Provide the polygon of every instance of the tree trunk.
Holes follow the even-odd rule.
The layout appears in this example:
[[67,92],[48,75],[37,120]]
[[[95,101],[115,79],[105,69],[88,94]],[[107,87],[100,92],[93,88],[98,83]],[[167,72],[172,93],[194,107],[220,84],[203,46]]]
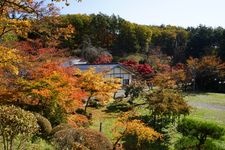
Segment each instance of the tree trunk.
[[114,92],[113,99],[117,98],[116,97],[117,92]]
[[6,138],[4,132],[5,131],[2,131],[3,143],[4,150],[7,150],[6,143]]
[[204,145],[204,144],[206,140],[206,137],[208,136],[204,136],[199,138],[199,143],[197,145],[197,149],[200,150],[201,150],[201,146]]
[[87,112],[87,108],[90,100],[92,96],[89,96],[86,102],[84,111],[85,111],[86,114]]
[[13,138],[11,138],[9,142],[10,142],[10,150],[13,150]]

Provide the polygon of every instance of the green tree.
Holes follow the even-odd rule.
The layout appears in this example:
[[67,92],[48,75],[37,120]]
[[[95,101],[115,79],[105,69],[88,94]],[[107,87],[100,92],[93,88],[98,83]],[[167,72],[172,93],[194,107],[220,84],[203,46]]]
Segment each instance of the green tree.
[[135,30],[135,32],[138,44],[140,47],[140,48],[139,52],[144,53],[148,52],[151,41],[152,36],[152,32],[151,29],[146,26],[138,25],[136,25]]
[[126,97],[130,96],[130,100],[128,101],[131,103],[133,103],[133,99],[134,100],[140,96],[144,93],[144,89],[146,86],[147,85],[143,82],[139,81],[133,81],[131,84],[126,86],[125,89],[125,95]]
[[195,28],[188,28],[190,35],[185,52],[185,54],[187,58],[191,56],[194,57],[199,58],[205,55],[208,55],[214,53],[213,51],[212,51],[215,45],[214,38],[214,30],[213,28],[200,25],[199,27]]
[[76,55],[80,54],[80,49],[84,46],[83,44],[87,39],[91,39],[90,34],[90,25],[91,19],[92,19],[90,15],[78,14],[74,15],[71,15],[61,16],[62,20],[64,23],[65,24],[70,24],[75,28],[75,32],[71,35],[71,37],[62,41],[61,46],[64,48],[69,48],[72,55]]
[[216,31],[217,35],[216,37],[218,40],[216,41],[219,41],[218,47],[219,47],[218,53],[218,57],[220,57],[224,62],[225,58],[225,31],[222,27],[222,29],[220,28],[216,30],[217,32]]
[[134,53],[139,51],[141,47],[140,46],[137,39],[135,30],[136,26],[136,25],[124,20],[122,20],[119,25],[119,29],[117,38],[113,47],[113,52],[117,54],[119,54]]
[[158,28],[156,27],[151,27],[152,29],[153,34],[152,43],[155,46],[159,46],[161,50],[163,53],[173,57],[173,63],[182,62],[184,58],[184,53],[188,39],[188,33],[185,29],[178,27],[171,26],[167,26],[165,27]]
[[199,119],[193,118],[185,118],[178,124],[177,128],[178,132],[183,133],[181,134],[185,137],[191,138],[193,142],[196,140],[198,141],[195,147],[199,150],[203,149],[203,147],[207,139],[211,138],[214,139],[218,139],[224,135],[225,133],[225,129],[221,126],[220,126],[213,122],[204,121]]
[[99,47],[109,48],[109,47],[111,44],[111,39],[110,41],[111,36],[110,29],[110,25],[109,23],[110,17],[101,13],[100,13],[96,15],[91,15],[92,20],[91,20],[90,24],[91,36],[91,40],[93,44]]

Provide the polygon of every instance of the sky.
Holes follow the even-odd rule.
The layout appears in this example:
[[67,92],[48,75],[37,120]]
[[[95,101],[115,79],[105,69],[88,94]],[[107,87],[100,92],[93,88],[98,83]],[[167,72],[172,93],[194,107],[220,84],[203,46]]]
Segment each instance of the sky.
[[167,24],[178,26],[186,27],[191,26],[196,27],[200,24],[208,26],[215,27],[221,26],[225,28],[225,0],[83,0],[79,3],[74,0],[69,0],[70,5],[66,6],[61,3],[57,4],[60,8],[64,7],[61,11],[62,14],[78,14],[76,13],[85,14],[97,14],[100,12],[104,14],[110,15],[114,14],[119,16],[131,22],[139,24],[152,25],[162,25],[160,24],[169,25]]

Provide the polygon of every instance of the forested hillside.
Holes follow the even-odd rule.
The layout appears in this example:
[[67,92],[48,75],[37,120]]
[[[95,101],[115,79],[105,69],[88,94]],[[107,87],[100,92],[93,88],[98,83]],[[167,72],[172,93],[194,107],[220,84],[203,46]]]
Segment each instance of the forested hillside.
[[139,53],[143,54],[147,57],[152,52],[159,51],[171,57],[173,64],[180,62],[184,63],[189,57],[200,58],[204,56],[213,55],[220,57],[223,60],[225,60],[225,30],[221,27],[214,28],[201,25],[195,28],[193,27],[185,28],[167,25],[156,26],[146,25],[140,25],[127,21],[120,17],[115,15],[109,16],[101,13],[99,14],[86,15],[84,14],[68,15],[62,16],[57,21],[57,23],[51,22],[53,18],[45,18],[46,23],[37,31],[37,28],[33,28],[30,33],[30,38],[40,38],[39,35],[45,33],[45,28],[50,28],[54,32],[54,28],[71,25],[75,29],[71,36],[66,39],[61,39],[61,44],[59,45],[63,48],[67,48],[71,55],[84,56],[88,55],[87,53],[92,53],[92,57],[96,57],[107,51],[111,53],[117,61],[118,55],[121,58],[133,53]]
[[182,88],[189,90],[224,92],[225,79],[224,75],[225,69],[224,65],[225,55],[225,30],[221,27],[214,28],[201,25],[195,28],[191,27],[185,28],[167,25],[156,26],[146,25],[141,25],[129,22],[118,16],[113,15],[109,16],[101,13],[88,15],[84,14],[64,15],[58,15],[58,10],[52,6],[51,11],[45,16],[32,20],[26,36],[19,34],[7,34],[2,38],[5,43],[15,41],[23,51],[28,51],[32,54],[37,53],[37,49],[46,49],[52,48],[57,49],[57,53],[62,53],[67,57],[78,57],[92,64],[98,64],[116,62],[120,62],[124,64],[134,71],[140,73],[141,77],[149,81],[153,75],[163,81],[168,79],[163,79],[166,73],[173,72],[174,76],[178,82],[182,83]]

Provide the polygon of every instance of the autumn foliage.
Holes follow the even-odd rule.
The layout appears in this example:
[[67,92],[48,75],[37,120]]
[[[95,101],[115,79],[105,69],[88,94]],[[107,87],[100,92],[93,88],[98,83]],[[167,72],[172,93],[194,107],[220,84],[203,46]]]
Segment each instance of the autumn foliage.
[[221,59],[216,57],[217,56],[205,56],[200,59],[198,58],[194,58],[190,57],[187,61],[187,74],[188,76],[187,81],[190,82],[194,82],[194,88],[197,90],[201,90],[205,91],[210,90],[214,90],[223,91],[224,87],[222,83],[223,79],[224,81],[225,69],[225,64]]
[[186,72],[186,68],[185,65],[181,64],[177,64],[177,65],[172,67],[172,66],[167,65],[163,64],[159,64],[159,70],[154,77],[153,76],[152,83],[156,86],[157,86],[161,88],[181,89],[184,85],[186,82],[187,76]]
[[79,114],[72,114],[68,116],[67,117],[67,123],[73,127],[77,128],[82,127],[88,127],[88,126],[90,123],[87,117],[88,116],[86,116]]
[[55,47],[45,47],[43,43],[42,41],[41,43],[41,39],[34,39],[36,40],[31,40],[15,42],[13,43],[14,47],[20,51],[21,52],[26,56],[26,61],[31,63],[33,66],[37,64],[53,61],[62,62],[64,59],[66,55],[65,51],[63,49],[59,49]]
[[76,108],[80,107],[82,104],[82,100],[85,96],[85,92],[78,86],[78,79],[73,76],[75,72],[72,68],[68,68],[62,67],[57,63],[47,63],[37,68],[32,72],[31,73],[31,78],[34,78],[33,79],[31,87],[32,88],[31,93],[32,94],[34,98],[32,101],[33,102],[44,105],[52,103],[52,99],[55,99],[54,102],[68,112],[72,112]]
[[80,70],[77,70],[77,75],[75,76],[78,76],[80,82],[78,83],[81,88],[86,92],[87,92],[87,101],[85,107],[85,111],[90,101],[94,98],[101,102],[103,104],[109,101],[110,97],[112,97],[113,93],[117,91],[120,87],[121,85],[120,80],[111,78],[104,78],[104,74],[102,73],[96,73],[95,69],[94,68],[90,68],[90,69],[81,72]]
[[[182,116],[190,114],[190,108],[179,90],[188,85],[203,91],[213,90],[218,91],[224,91],[225,81],[225,63],[217,57],[224,52],[224,41],[216,39],[219,33],[221,39],[224,35],[223,29],[213,35],[213,44],[205,46],[196,46],[202,43],[194,34],[199,35],[194,28],[186,29],[169,26],[168,27],[142,26],[128,22],[117,16],[107,16],[103,14],[95,15],[75,15],[59,16],[59,9],[51,2],[64,2],[68,6],[68,0],[24,0],[0,0],[0,130],[1,141],[4,149],[14,149],[13,142],[15,138],[24,140],[37,132],[39,126],[42,137],[46,138],[53,137],[59,149],[94,149],[99,150],[112,149],[112,144],[103,134],[86,128],[90,125],[92,114],[87,116],[87,108],[91,102],[97,101],[102,105],[112,100],[113,94],[122,87],[120,79],[106,78],[106,72],[97,72],[94,67],[84,71],[70,67],[65,67],[64,63],[70,56],[82,57],[90,63],[97,64],[112,63],[114,53],[120,59],[120,55],[141,54],[141,61],[137,62],[132,60],[121,61],[121,64],[134,73],[136,78],[141,80],[128,85],[125,90],[126,101],[122,102],[123,97],[116,107],[121,110],[132,111],[141,106],[146,112],[145,116],[137,115],[132,112],[125,113],[120,116],[115,124],[115,140],[114,149],[121,140],[125,149],[149,149],[151,144],[166,139],[166,130]],[[185,136],[193,137],[199,140],[202,135],[204,141],[199,143],[199,150],[208,137],[214,138],[214,133],[219,138],[224,132],[220,127],[216,127],[214,124],[184,119],[178,125],[178,131]],[[199,58],[184,59],[183,64],[175,64],[185,57],[193,56],[185,49],[190,49]],[[217,55],[203,56],[203,50]],[[151,90],[146,89],[146,81],[151,83]],[[210,133],[202,134],[204,130],[210,129]],[[65,122],[65,126],[54,127]],[[199,47],[200,51],[194,51]],[[209,51],[207,48],[214,49]]]
[[74,75],[76,71],[72,68],[68,68],[62,67],[59,63],[53,62],[41,64],[40,65],[29,70],[25,70],[23,77],[19,76],[16,76],[12,78],[7,78],[10,82],[4,84],[4,88],[1,88],[1,93],[0,95],[1,99],[1,103],[8,103],[23,107],[29,110],[38,112],[48,119],[55,125],[59,123],[64,119],[66,114],[74,112],[76,108],[82,107],[82,100],[86,97],[86,93],[81,88],[78,83],[79,81]]
[[173,123],[182,116],[188,115],[190,112],[191,107],[188,104],[184,99],[181,93],[178,91],[171,89],[159,89],[155,90],[146,96],[146,98],[147,108],[151,111],[150,116],[148,121],[157,131],[161,131],[162,128],[166,127],[167,124]]
[[[114,130],[113,129],[116,139],[116,143],[115,141],[114,147],[120,140],[124,140],[125,142],[130,138],[128,137],[132,137],[134,141],[129,146],[133,148],[136,147],[137,149],[141,148],[142,144],[146,142],[153,142],[157,140],[162,138],[162,135],[154,130],[154,129],[145,125],[142,121],[135,119],[131,119],[135,117],[136,116],[132,113],[134,112],[129,112],[122,114],[122,116],[118,118],[117,122],[116,122]],[[135,147],[132,147],[133,146]]]
[[154,74],[154,71],[152,67],[148,64],[140,64],[135,61],[131,60],[125,60],[127,61],[122,61],[121,64],[125,66],[134,72],[138,73],[140,76],[145,78],[152,74],[153,72]]
[[113,58],[111,55],[107,54],[103,54],[99,56],[93,63],[94,64],[104,64],[111,63]]
[[5,100],[9,100],[13,95],[17,95],[16,94],[14,91],[15,87],[14,86],[17,79],[20,74],[21,66],[22,68],[25,59],[21,56],[19,51],[15,49],[8,48],[0,45],[0,85],[0,99],[1,99],[0,103]]
[[5,70],[12,72],[10,73],[18,74],[19,72],[19,64],[21,64],[23,60],[22,55],[21,57],[19,51],[15,50],[17,49],[11,49],[0,45],[0,68],[2,71]]

